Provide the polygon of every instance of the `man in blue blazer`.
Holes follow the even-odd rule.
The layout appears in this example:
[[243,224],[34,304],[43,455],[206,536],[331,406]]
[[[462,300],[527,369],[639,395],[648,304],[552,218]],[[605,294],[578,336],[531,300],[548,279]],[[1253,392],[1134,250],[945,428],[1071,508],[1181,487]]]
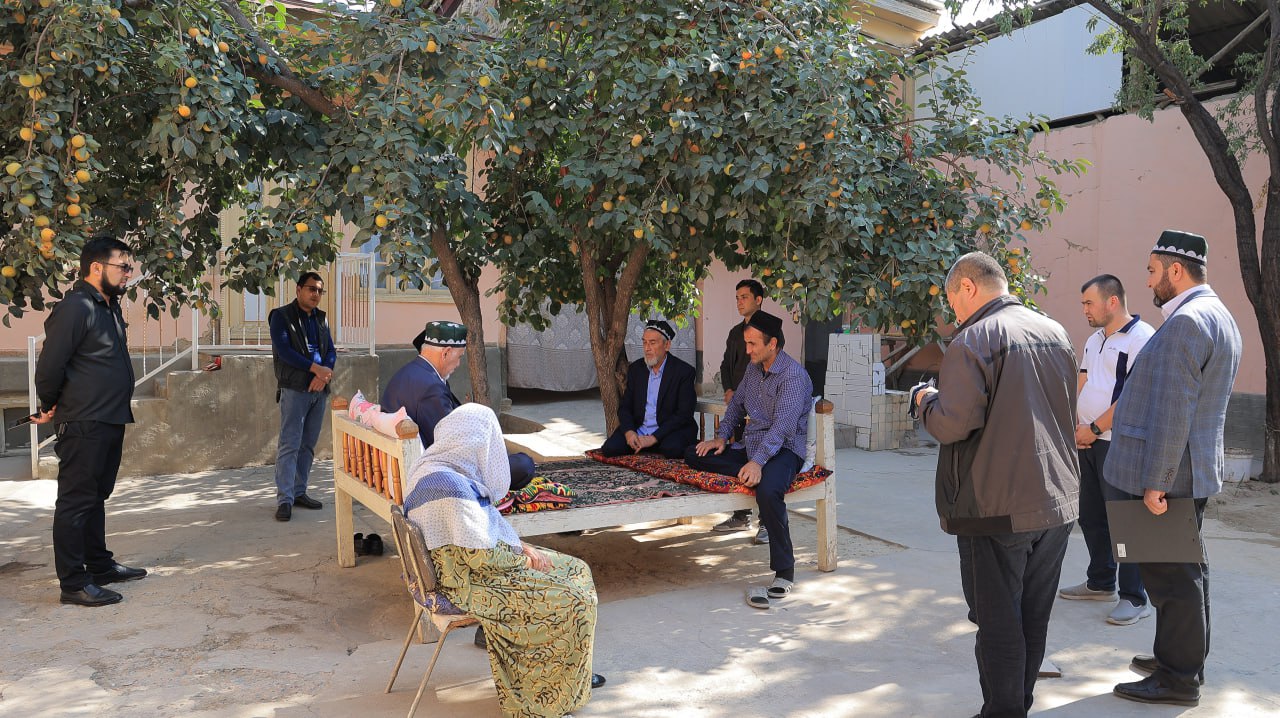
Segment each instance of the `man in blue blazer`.
[[[424,448],[434,444],[434,429],[437,423],[462,403],[450,390],[447,380],[460,364],[465,354],[467,341],[467,328],[462,324],[446,321],[433,321],[427,323],[424,329],[412,342],[420,354],[395,373],[385,387],[380,404],[383,411],[394,413],[404,406],[410,419],[418,425],[420,438]],[[523,488],[532,480],[536,467],[531,457],[522,452],[509,455],[512,491]]]
[[[1147,265],[1148,284],[1166,320],[1145,347],[1124,386],[1113,413],[1112,443],[1104,470],[1104,479],[1159,516],[1167,510],[1166,498],[1193,498],[1199,524],[1208,498],[1222,490],[1225,414],[1242,352],[1241,336],[1230,312],[1206,283],[1207,242],[1202,236],[1176,231],[1164,231],[1152,251]],[[1114,687],[1117,697],[1148,703],[1197,706],[1209,644],[1209,585],[1207,564],[1140,564],[1141,577],[1157,613],[1153,656],[1135,656],[1130,668],[1149,677]]]
[[655,451],[668,458],[682,458],[685,450],[697,440],[697,427],[693,417],[696,401],[693,366],[668,353],[675,331],[666,321],[650,320],[643,333],[643,358],[635,361],[628,368],[626,388],[618,409],[618,427],[602,446],[600,451],[607,456],[617,456],[644,451]]

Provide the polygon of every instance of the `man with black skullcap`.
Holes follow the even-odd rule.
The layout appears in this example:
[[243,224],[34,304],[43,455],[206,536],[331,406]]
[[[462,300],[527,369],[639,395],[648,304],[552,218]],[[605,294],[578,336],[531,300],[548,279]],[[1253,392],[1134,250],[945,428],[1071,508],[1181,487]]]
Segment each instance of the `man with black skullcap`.
[[[467,328],[459,323],[448,321],[430,321],[412,342],[419,355],[396,372],[387,384],[381,399],[381,410],[394,413],[404,406],[410,419],[417,424],[424,449],[434,444],[434,430],[437,423],[462,403],[452,392],[447,383],[448,378],[459,366],[466,352],[467,340]],[[512,490],[521,489],[533,479],[535,468],[532,458],[524,453],[509,454]]]
[[[1193,498],[1198,525],[1209,497],[1222,491],[1225,415],[1242,351],[1241,335],[1231,313],[1206,283],[1207,242],[1202,236],[1178,231],[1164,231],[1157,242],[1147,262],[1148,285],[1166,320],[1147,344],[1127,380],[1113,412],[1112,443],[1104,469],[1104,480],[1159,515],[1168,510],[1166,498]],[[1198,703],[1209,646],[1209,579],[1207,563],[1140,564],[1141,577],[1157,613],[1153,656],[1134,656],[1130,668],[1149,677],[1114,687],[1116,696],[1140,702],[1194,706]]]
[[[748,591],[747,601],[753,608],[769,608],[771,599],[780,599],[789,594],[794,582],[794,556],[785,501],[785,496],[802,465],[806,451],[809,414],[812,408],[812,383],[805,369],[782,349],[785,343],[781,318],[759,310],[749,318],[743,335],[751,364],[727,405],[715,439],[700,442],[686,451],[685,460],[691,468],[738,477],[745,486],[755,488],[761,523],[770,537],[770,566],[776,577],[768,588],[754,587]],[[748,415],[750,419],[743,432],[742,446],[728,444],[734,430]]]
[[697,426],[693,418],[696,402],[693,367],[668,352],[675,332],[667,321],[650,320],[644,329],[642,338],[643,356],[628,367],[626,387],[618,409],[618,427],[602,446],[600,451],[606,456],[617,456],[644,451],[655,451],[669,458],[681,458],[697,438]]

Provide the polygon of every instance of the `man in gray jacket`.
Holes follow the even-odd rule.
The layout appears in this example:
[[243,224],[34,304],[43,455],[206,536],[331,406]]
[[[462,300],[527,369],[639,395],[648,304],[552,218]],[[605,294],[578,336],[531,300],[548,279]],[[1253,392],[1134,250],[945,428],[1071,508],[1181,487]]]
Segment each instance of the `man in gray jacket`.
[[[1207,498],[1221,491],[1226,410],[1243,348],[1239,330],[1230,312],[1206,283],[1207,242],[1202,236],[1176,231],[1164,231],[1152,251],[1147,265],[1148,284],[1166,320],[1147,344],[1129,376],[1113,413],[1112,444],[1104,470],[1104,480],[1135,500],[1142,499],[1152,514],[1161,515],[1168,509],[1166,498],[1193,498],[1197,523],[1201,522]],[[1140,564],[1141,577],[1157,613],[1153,656],[1135,656],[1130,667],[1136,672],[1152,674],[1143,680],[1114,686],[1116,696],[1140,702],[1197,706],[1209,644],[1209,585],[1207,564]]]
[[986,254],[975,252],[961,257],[947,274],[946,297],[960,324],[943,358],[936,388],[922,388],[913,397],[925,429],[942,444],[936,476],[936,504],[943,531],[957,536],[962,583],[971,621],[977,624],[976,655],[984,703],[980,717],[1025,716],[1033,701],[1033,691],[1045,650],[1047,630],[1071,526],[1077,516],[1079,480],[1075,435],[1077,361],[1068,335],[1058,323],[1026,307],[1008,293],[1007,280],[998,262]]

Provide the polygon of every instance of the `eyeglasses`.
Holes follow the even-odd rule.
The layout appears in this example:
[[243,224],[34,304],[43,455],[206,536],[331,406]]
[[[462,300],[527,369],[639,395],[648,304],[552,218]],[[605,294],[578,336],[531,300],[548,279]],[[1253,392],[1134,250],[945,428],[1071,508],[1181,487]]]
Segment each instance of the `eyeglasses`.
[[311,285],[305,285],[300,288],[319,295],[323,296],[326,292],[325,290],[317,286]]
[[113,266],[118,268],[125,274],[129,274],[133,273],[135,269],[135,265],[124,263],[118,263],[102,262],[106,266]]

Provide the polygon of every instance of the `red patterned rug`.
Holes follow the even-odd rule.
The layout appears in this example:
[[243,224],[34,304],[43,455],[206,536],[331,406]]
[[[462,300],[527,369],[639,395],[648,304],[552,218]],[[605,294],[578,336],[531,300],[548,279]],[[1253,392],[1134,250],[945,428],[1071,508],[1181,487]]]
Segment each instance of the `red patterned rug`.
[[[586,451],[587,456],[599,462],[628,469],[714,493],[738,493],[754,495],[754,489],[742,486],[736,478],[714,473],[692,469],[679,459],[669,459],[656,454],[644,453],[611,458],[602,456],[598,450]],[[816,465],[811,470],[797,474],[788,492],[792,492],[819,484],[832,474],[831,470]]]

